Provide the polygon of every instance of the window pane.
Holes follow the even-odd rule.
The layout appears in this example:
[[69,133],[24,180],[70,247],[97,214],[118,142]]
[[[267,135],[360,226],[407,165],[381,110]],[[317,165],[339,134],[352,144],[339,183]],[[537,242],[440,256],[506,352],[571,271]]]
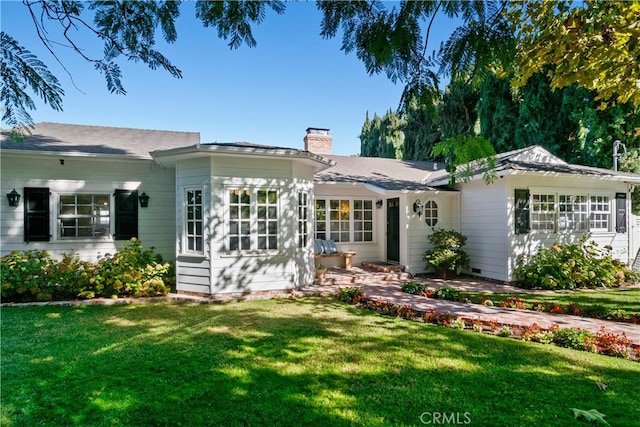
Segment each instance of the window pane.
[[185,203],[186,219],[185,227],[186,239],[186,246],[183,250],[187,252],[201,252],[203,249],[203,243],[204,239],[203,232],[203,218],[202,195],[202,190],[187,190],[186,193]]
[[61,195],[59,198],[59,234],[61,238],[81,237],[84,238],[95,238],[108,237],[110,234],[110,210],[109,206],[110,196],[102,194],[95,195],[91,194],[79,194],[75,195]]

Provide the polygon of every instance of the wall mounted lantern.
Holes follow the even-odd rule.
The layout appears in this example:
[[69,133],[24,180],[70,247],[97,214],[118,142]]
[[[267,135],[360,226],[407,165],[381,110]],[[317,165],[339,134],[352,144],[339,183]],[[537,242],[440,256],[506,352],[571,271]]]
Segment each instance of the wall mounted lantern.
[[383,205],[383,201],[380,199],[376,201],[376,206],[379,210]]
[[143,208],[147,208],[149,203],[150,197],[144,192],[137,198],[139,198],[140,206]]
[[21,196],[14,188],[11,192],[6,194],[8,201],[10,207],[17,207]]
[[423,206],[420,200],[416,200],[413,205],[413,211],[419,216],[421,216],[423,212]]

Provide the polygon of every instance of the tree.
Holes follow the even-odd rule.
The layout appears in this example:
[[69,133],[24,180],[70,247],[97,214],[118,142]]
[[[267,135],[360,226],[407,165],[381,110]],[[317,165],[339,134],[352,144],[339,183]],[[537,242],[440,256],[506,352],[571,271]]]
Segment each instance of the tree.
[[404,121],[404,125],[402,129],[404,134],[404,149],[403,158],[406,160],[417,160],[424,161],[432,159],[431,155],[434,145],[441,140],[442,136],[440,128],[439,106],[441,101],[440,97],[433,99],[423,99],[421,100],[414,96],[405,105],[402,114]]
[[5,33],[0,31],[0,76],[2,83],[0,90],[0,98],[5,110],[2,118],[13,130],[11,136],[19,140],[23,132],[23,125],[31,123],[31,118],[27,111],[35,109],[35,105],[32,98],[26,90],[27,87],[55,110],[60,110],[62,106],[62,98],[64,92],[55,76],[50,73],[45,65],[15,40]]
[[403,151],[404,135],[402,131],[404,123],[400,115],[390,110],[381,118],[374,114],[373,120],[369,120],[368,112],[360,135],[361,145],[361,151],[360,155],[364,157],[380,157],[401,159],[403,156]]
[[513,2],[507,16],[516,37],[516,52],[514,65],[508,69],[514,72],[516,84],[522,86],[536,73],[544,71],[551,79],[551,88],[555,89],[575,84],[597,93],[597,99],[603,102],[602,107],[629,102],[640,108],[640,62],[638,54],[640,50],[640,2],[591,0],[574,6],[569,1],[539,1]]
[[515,133],[519,117],[519,103],[513,92],[510,84],[507,78],[501,79],[491,72],[481,85],[477,109],[480,126],[480,135],[487,139],[498,153],[509,151],[517,148],[521,148],[521,144],[516,139]]
[[[514,83],[522,87],[536,73],[544,71],[551,77],[551,89],[575,85],[595,91],[602,108],[628,102],[640,109],[640,61],[638,57],[640,34],[640,2],[588,1],[571,6],[567,1],[473,1],[455,0],[385,2],[378,0],[363,1],[318,1],[317,5],[323,16],[320,27],[322,37],[331,38],[342,32],[342,50],[355,53],[370,74],[385,73],[392,81],[404,83],[405,89],[400,104],[405,104],[415,96],[419,99],[438,91],[439,77],[444,74],[478,85],[492,69],[513,70]],[[51,26],[58,26],[67,43],[104,75],[109,91],[124,94],[118,59],[143,62],[153,69],[160,68],[179,78],[182,72],[156,49],[155,36],[159,32],[168,43],[176,42],[175,22],[180,12],[180,1],[97,1],[86,3],[76,0],[24,0],[43,43],[55,57],[55,46],[48,36]],[[219,36],[233,49],[245,44],[250,47],[257,43],[252,33],[252,26],[263,22],[268,11],[284,13],[285,3],[277,1],[197,1],[196,16],[204,26],[216,28]],[[428,55],[430,34],[434,20],[440,16],[461,18],[462,23],[438,50]],[[14,97],[11,105],[8,96],[3,98],[6,120],[24,131],[31,122],[26,97]],[[76,41],[91,36],[104,42],[103,56],[90,56]],[[53,83],[45,67],[37,67],[37,80]],[[17,84],[16,76],[8,73],[9,80],[2,79],[2,92]],[[43,92],[34,89],[36,96],[43,97]]]

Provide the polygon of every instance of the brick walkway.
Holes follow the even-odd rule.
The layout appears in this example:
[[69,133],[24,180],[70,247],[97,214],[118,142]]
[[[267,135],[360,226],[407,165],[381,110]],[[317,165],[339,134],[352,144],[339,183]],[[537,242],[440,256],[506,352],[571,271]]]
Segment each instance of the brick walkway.
[[[603,326],[608,331],[617,334],[625,333],[628,339],[640,345],[640,325],[574,316],[497,307],[490,307],[478,304],[468,304],[423,297],[402,292],[401,287],[408,280],[407,275],[399,274],[373,273],[360,269],[354,268],[349,270],[333,269],[322,283],[303,288],[299,294],[335,293],[340,288],[351,286],[360,286],[368,297],[403,306],[408,305],[421,312],[435,310],[439,313],[449,313],[455,316],[484,321],[491,321],[514,326],[529,326],[534,323],[543,328],[548,328],[555,324],[563,328],[571,327],[586,329],[597,333]],[[424,278],[415,279],[426,284],[429,288],[449,287],[469,291],[513,293],[533,292],[507,285],[471,279],[461,279],[447,280]],[[541,293],[553,293],[550,291],[537,291]]]

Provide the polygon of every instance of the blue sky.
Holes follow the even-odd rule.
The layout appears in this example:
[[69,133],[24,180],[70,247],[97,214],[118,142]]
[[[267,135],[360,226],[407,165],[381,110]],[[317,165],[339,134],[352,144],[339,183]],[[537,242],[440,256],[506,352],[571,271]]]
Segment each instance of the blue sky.
[[[203,27],[195,17],[194,3],[182,4],[181,16],[177,24],[178,42],[160,49],[183,73],[183,79],[172,78],[165,70],[150,70],[145,64],[121,62],[126,96],[110,94],[102,75],[68,48],[60,47],[56,52],[70,73],[71,78],[42,46],[26,8],[20,1],[1,1],[1,28],[45,62],[59,79],[65,90],[62,112],[57,112],[39,103],[32,115],[35,122],[48,121],[66,123],[201,132],[201,142],[243,142],[301,148],[306,127],[329,128],[334,138],[333,154],[348,155],[360,153],[359,134],[367,113],[382,115],[389,109],[397,108],[403,87],[400,83],[394,84],[384,75],[369,76],[363,65],[353,53],[347,54],[340,50],[341,38],[325,40],[319,36],[321,16],[314,3],[287,3],[287,11],[282,16],[271,12],[262,24],[253,29],[258,47],[230,50],[225,41],[218,38],[215,29]],[[447,22],[441,19],[432,31],[431,51],[451,32]],[[100,43],[89,43],[85,39],[87,52],[98,58],[102,49]],[[51,30],[49,37],[62,42],[60,33]]]

